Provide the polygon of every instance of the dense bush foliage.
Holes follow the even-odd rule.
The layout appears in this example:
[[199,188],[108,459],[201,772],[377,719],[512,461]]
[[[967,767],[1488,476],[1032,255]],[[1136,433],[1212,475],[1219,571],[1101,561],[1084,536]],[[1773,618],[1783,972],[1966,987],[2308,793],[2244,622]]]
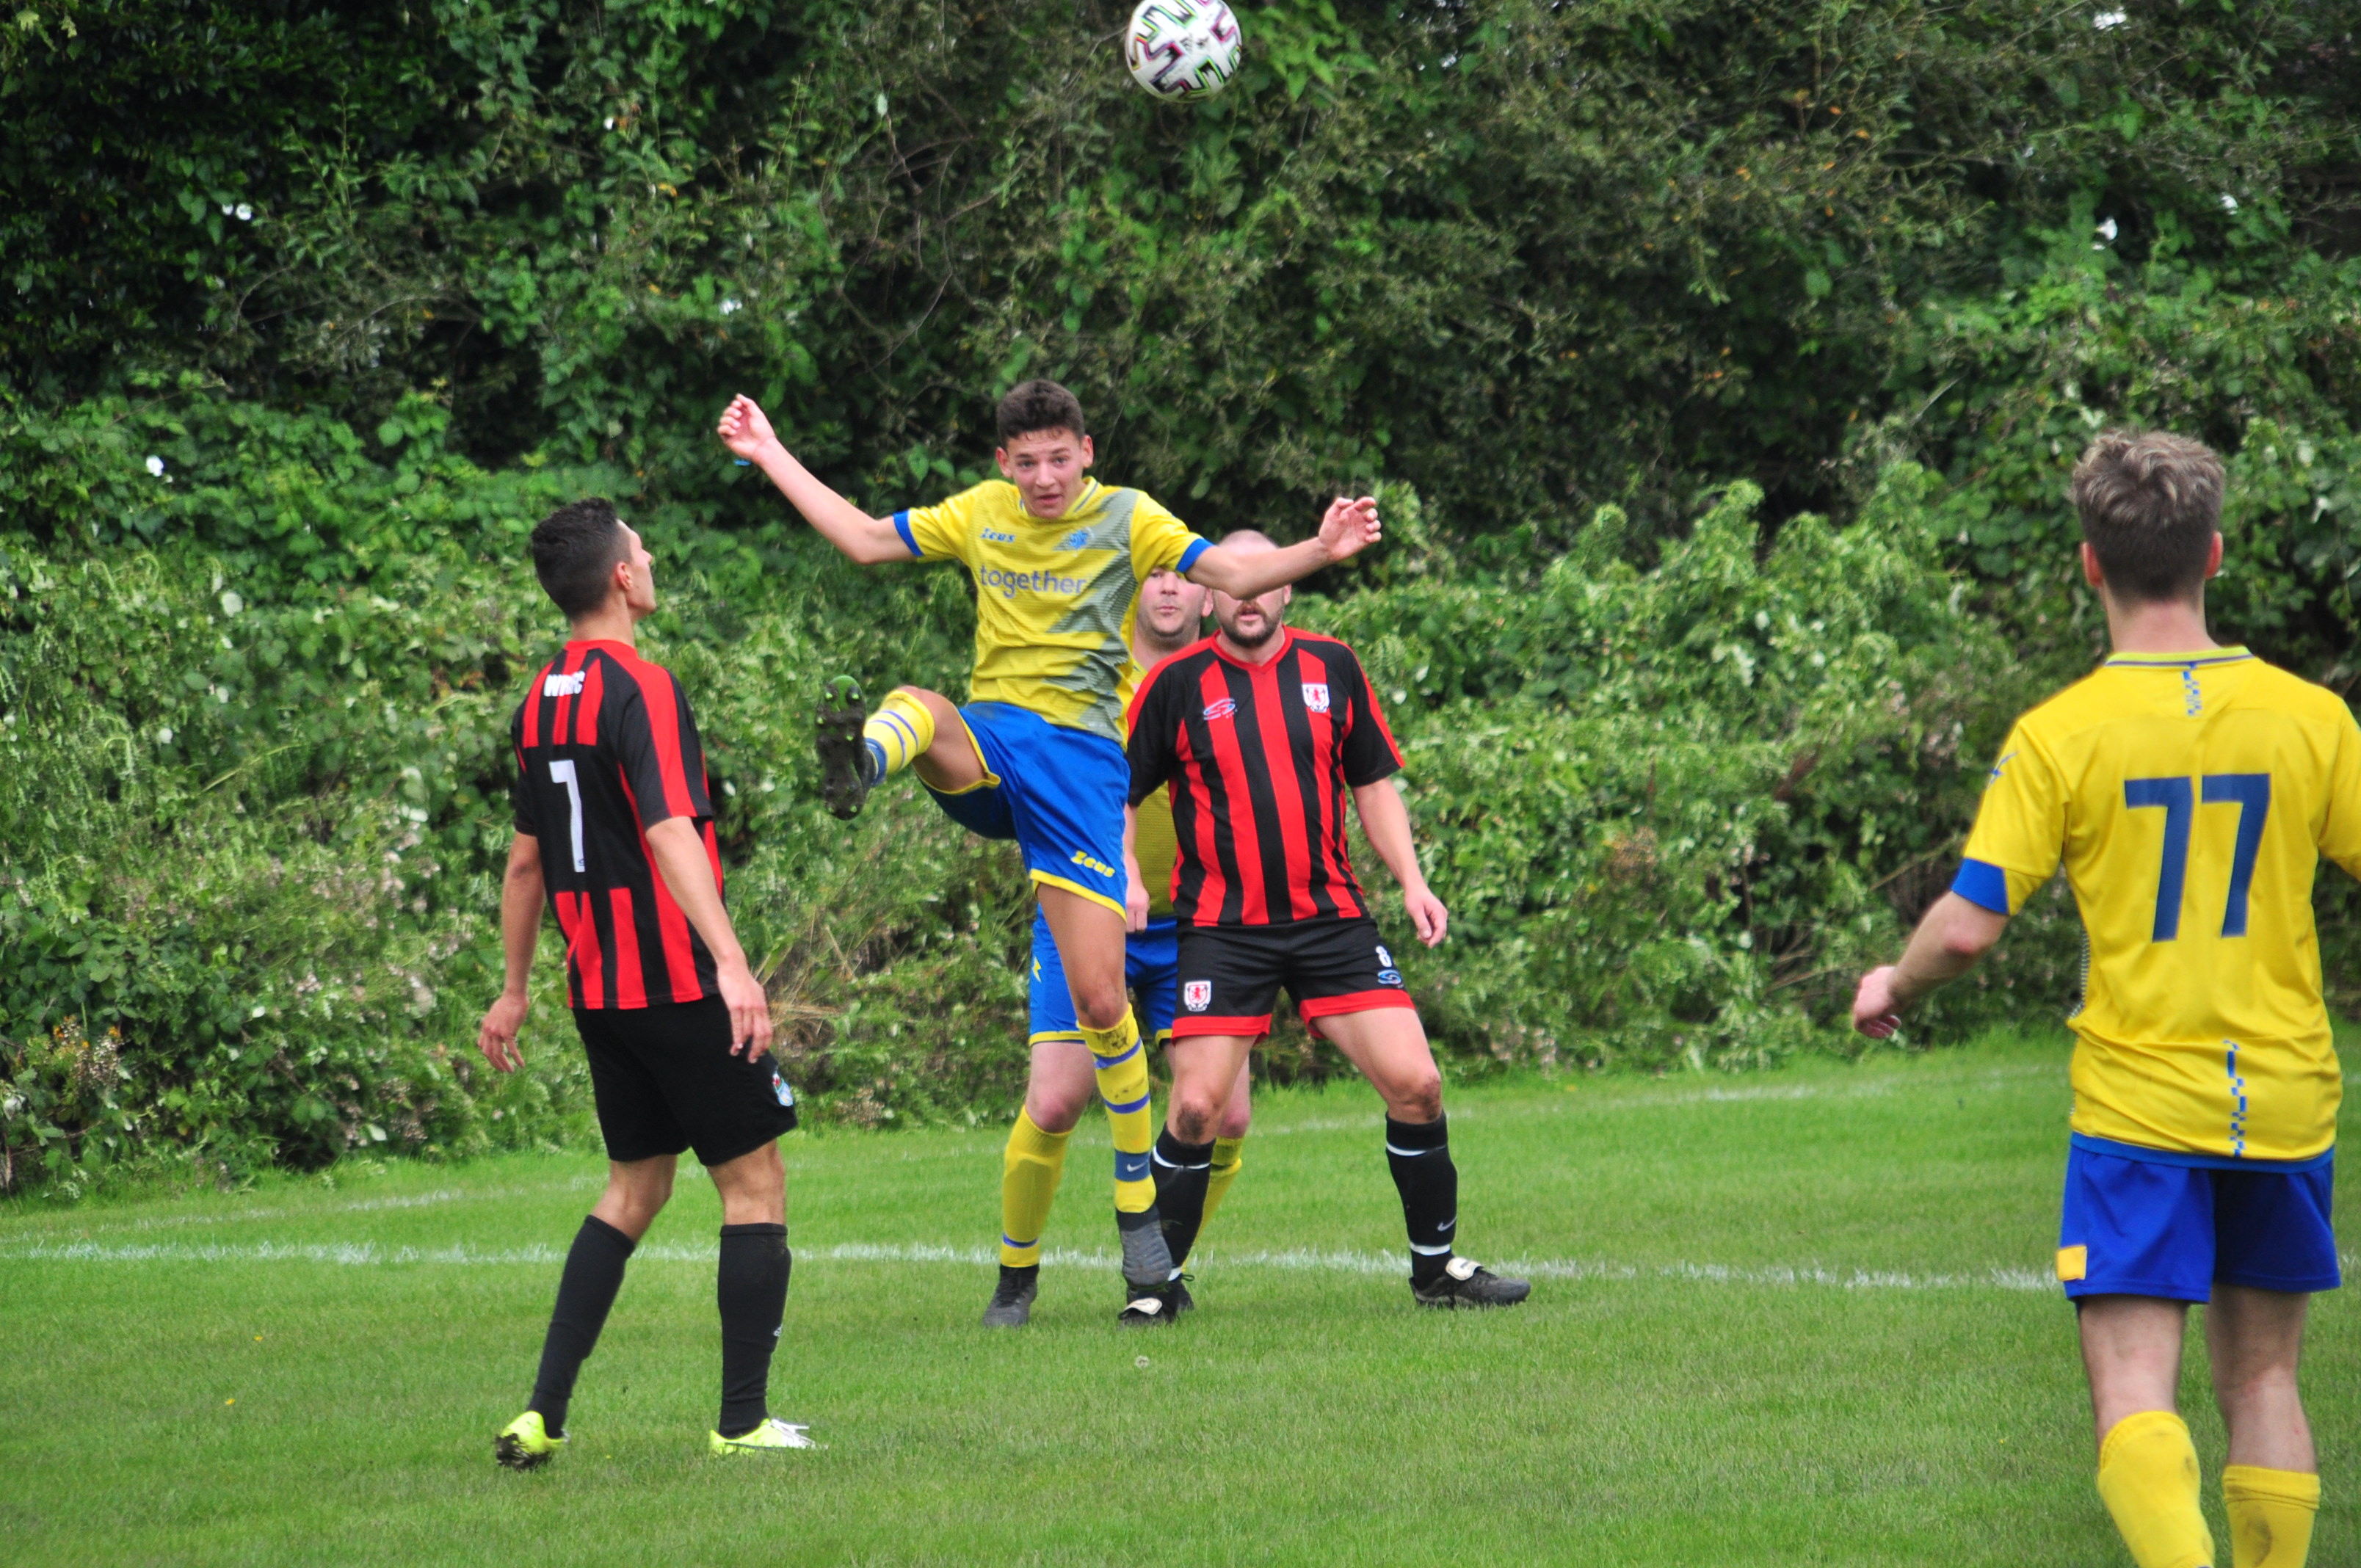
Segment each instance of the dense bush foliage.
[[[668,606],[646,632],[697,702],[717,779],[732,897],[816,1106],[862,1123],[1005,1113],[1020,1078],[1026,894],[1012,861],[899,791],[848,830],[812,801],[803,726],[821,672],[960,686],[972,612],[957,573],[858,573],[818,547],[707,433],[729,392],[756,392],[816,469],[871,508],[928,499],[985,471],[990,397],[1024,374],[1057,374],[1083,393],[1109,476],[1149,487],[1201,526],[1299,533],[1332,486],[1384,484],[1389,545],[1298,606],[1365,648],[1396,711],[1415,814],[1459,934],[1414,974],[1440,1036],[1464,1060],[1737,1064],[1824,1042],[1844,979],[1941,885],[1988,750],[2013,708],[2087,664],[2104,631],[2072,576],[2064,475],[2092,430],[2127,419],[2202,433],[2231,458],[2230,566],[2213,598],[2221,630],[2345,691],[2356,676],[2361,89],[2351,3],[1495,0],[1408,6],[1298,0],[1244,8],[1248,66],[1229,93],[1179,109],[1134,91],[1110,43],[1127,1],[412,0],[405,5],[21,0],[0,35],[0,1187],[84,1184],[123,1160],[194,1156],[214,1173],[381,1146],[439,1153],[574,1135],[587,1094],[545,964],[528,1074],[491,1083],[468,1044],[493,973],[507,711],[557,632],[520,560],[523,530],[559,499],[612,494],[662,548]],[[1934,1031],[2070,990],[2072,918],[2052,894],[2016,929],[2006,962],[1943,1003]],[[2346,980],[2350,895],[2329,889],[2331,979]],[[1276,1070],[1332,1066],[1291,1035]]]
[[[383,1145],[434,1154],[568,1135],[586,1108],[553,948],[544,950],[530,1072],[496,1083],[472,1057],[473,1020],[497,984],[496,885],[505,845],[506,724],[519,687],[560,634],[521,558],[526,521],[561,497],[631,482],[610,469],[483,472],[443,448],[442,410],[407,402],[367,442],[326,417],[280,415],[192,388],[7,430],[8,508],[87,506],[98,532],[6,540],[0,900],[0,1036],[12,1041],[0,1141],[14,1175],[75,1182],[159,1144],[235,1170],[267,1157],[308,1162]],[[1398,543],[1365,592],[1301,602],[1300,617],[1364,646],[1411,762],[1408,784],[1438,883],[1460,910],[1455,944],[1414,969],[1440,1039],[1474,1058],[1648,1062],[1764,1060],[1828,1030],[1848,966],[1896,933],[1896,904],[1927,896],[1963,820],[1979,756],[2022,685],[2004,646],[1944,573],[1917,471],[1904,466],[1850,529],[1798,517],[1758,561],[1754,488],[1741,484],[1643,570],[1626,519],[1605,508],[1570,552],[1496,578],[1460,567],[1412,491],[1388,489]],[[805,735],[818,671],[958,684],[969,593],[956,572],[855,572],[807,538],[718,534],[656,504],[635,512],[661,552],[671,604],[647,631],[693,694],[709,745],[734,906],[788,1033],[783,1053],[820,1112],[866,1123],[1006,1112],[1022,1085],[1027,891],[1011,854],[956,831],[912,790],[891,791],[849,828],[818,811]],[[1325,1069],[1298,1038],[1275,1056],[1278,1071]]]

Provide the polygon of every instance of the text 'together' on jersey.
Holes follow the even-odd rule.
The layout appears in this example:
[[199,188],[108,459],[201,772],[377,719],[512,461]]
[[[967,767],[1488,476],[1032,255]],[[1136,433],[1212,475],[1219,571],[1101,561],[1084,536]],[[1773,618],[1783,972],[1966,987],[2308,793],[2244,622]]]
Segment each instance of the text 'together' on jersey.
[[1999,914],[2015,911],[2063,863],[2089,938],[2088,973],[2075,1029],[2073,1130],[2090,1137],[2187,1155],[2276,1161],[2309,1159],[2332,1146],[2342,1084],[2324,1002],[2311,895],[2321,856],[2361,875],[2361,728],[2334,694],[2233,648],[2190,654],[2124,654],[2019,718],[1993,767],[1953,891]]
[[1139,673],[1129,646],[1139,586],[1156,570],[1187,571],[1210,544],[1143,492],[1090,482],[1062,516],[1050,521],[1027,514],[1016,486],[997,479],[979,485],[935,505],[895,513],[894,524],[912,555],[927,560],[958,560],[976,581],[978,613],[970,701],[1013,704],[1057,724],[1093,732],[1123,744],[1125,712]]

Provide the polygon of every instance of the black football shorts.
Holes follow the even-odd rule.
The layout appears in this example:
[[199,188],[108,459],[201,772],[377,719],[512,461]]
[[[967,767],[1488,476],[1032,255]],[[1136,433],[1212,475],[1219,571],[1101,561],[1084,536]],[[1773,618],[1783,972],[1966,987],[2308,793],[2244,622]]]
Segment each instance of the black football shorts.
[[636,1009],[575,1009],[575,1017],[588,1059],[600,1129],[609,1160],[627,1163],[694,1149],[700,1163],[709,1168],[751,1152],[797,1125],[798,1115],[793,1092],[767,1050],[757,1059],[732,1054],[730,1010],[716,995],[688,1003],[656,1004]]
[[1269,1032],[1272,1013],[1282,985],[1295,1002],[1305,1023],[1317,1034],[1319,1017],[1391,1007],[1413,1008],[1403,977],[1372,919],[1363,918],[1311,920],[1274,926],[1180,927],[1177,992],[1172,1034],[1176,1039],[1197,1036],[1262,1036]]

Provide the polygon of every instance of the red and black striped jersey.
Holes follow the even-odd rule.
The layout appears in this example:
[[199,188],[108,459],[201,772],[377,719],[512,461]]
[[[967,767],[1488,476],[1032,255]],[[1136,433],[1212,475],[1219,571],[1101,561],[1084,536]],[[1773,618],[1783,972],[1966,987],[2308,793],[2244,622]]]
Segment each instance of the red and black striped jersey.
[[1402,762],[1361,666],[1350,648],[1337,640],[1286,630],[1277,655],[1258,665],[1241,663],[1209,638],[1165,660],[1145,677],[1131,706],[1130,798],[1135,805],[1169,784],[1177,841],[1172,901],[1178,920],[1196,926],[1265,925],[1365,916],[1365,898],[1349,861],[1345,833],[1347,790],[1380,781],[1399,770]]
[[676,817],[691,817],[706,848],[719,892],[722,875],[701,745],[686,697],[668,670],[642,659],[627,642],[604,641],[572,641],[535,678],[511,727],[518,771],[512,793],[516,830],[539,839],[544,886],[566,942],[569,998],[576,1008],[631,1008],[719,995],[716,964],[653,866],[644,830]]

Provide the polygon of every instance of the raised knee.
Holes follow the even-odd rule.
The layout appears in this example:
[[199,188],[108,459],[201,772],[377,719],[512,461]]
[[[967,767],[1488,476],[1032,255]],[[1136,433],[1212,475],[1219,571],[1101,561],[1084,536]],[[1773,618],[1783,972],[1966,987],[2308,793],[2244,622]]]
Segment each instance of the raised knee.
[[1086,986],[1076,989],[1073,997],[1078,1019],[1083,1027],[1095,1030],[1111,1030],[1120,1024],[1128,1009],[1128,1000],[1120,986]]

